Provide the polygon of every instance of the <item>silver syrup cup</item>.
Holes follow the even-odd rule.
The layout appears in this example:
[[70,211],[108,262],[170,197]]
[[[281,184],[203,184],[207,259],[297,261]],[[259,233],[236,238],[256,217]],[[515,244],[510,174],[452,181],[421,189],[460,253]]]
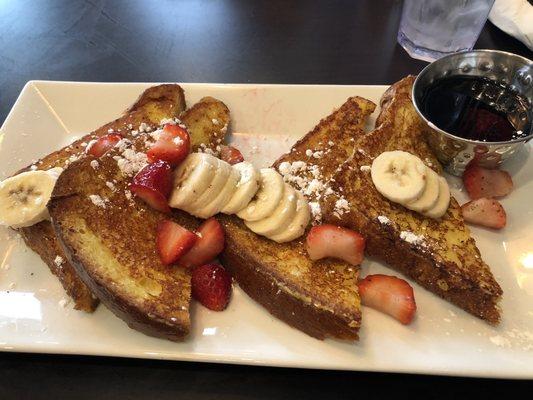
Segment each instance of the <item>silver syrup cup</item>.
[[517,153],[517,150],[533,137],[533,124],[530,124],[530,132],[525,136],[512,140],[501,142],[490,142],[470,140],[456,136],[437,127],[423,115],[420,107],[423,94],[428,86],[438,79],[451,76],[463,75],[483,77],[509,85],[511,89],[515,90],[529,100],[529,109],[525,116],[521,115],[524,125],[533,120],[533,111],[531,105],[533,101],[533,61],[526,58],[507,52],[491,50],[474,50],[451,54],[437,60],[425,67],[417,77],[413,86],[412,95],[414,106],[421,118],[428,126],[427,140],[429,144],[448,172],[454,175],[461,176],[469,162],[475,157],[480,165],[492,168],[497,166]]

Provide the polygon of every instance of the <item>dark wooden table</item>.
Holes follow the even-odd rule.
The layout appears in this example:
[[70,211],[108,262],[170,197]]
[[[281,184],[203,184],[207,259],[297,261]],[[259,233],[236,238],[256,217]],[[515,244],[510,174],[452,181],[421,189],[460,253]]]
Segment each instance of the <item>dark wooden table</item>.
[[[411,59],[395,42],[401,3],[393,0],[325,1],[321,2],[299,1],[132,1],[76,0],[68,1],[0,1],[0,121],[4,120],[24,84],[33,79],[92,81],[142,81],[308,83],[349,84],[381,84],[392,83],[407,74],[419,72],[426,63]],[[16,354],[0,353],[0,398],[78,398],[168,398],[207,399],[380,398],[387,396],[436,398],[465,397],[502,398],[515,389],[525,389],[532,382],[483,380],[425,376],[300,370],[89,357]],[[532,53],[523,45],[488,23],[475,47],[510,51],[532,58]]]

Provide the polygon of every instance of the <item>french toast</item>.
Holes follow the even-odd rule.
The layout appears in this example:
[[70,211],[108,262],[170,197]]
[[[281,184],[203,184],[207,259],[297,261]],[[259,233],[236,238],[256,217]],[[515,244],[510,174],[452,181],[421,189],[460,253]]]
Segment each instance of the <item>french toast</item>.
[[[311,261],[307,254],[303,238],[287,243],[278,243],[252,233],[237,217],[222,215],[218,217],[225,230],[226,236],[226,246],[221,258],[223,265],[227,267],[243,290],[272,314],[290,325],[318,339],[329,337],[348,340],[357,340],[361,320],[360,301],[357,288],[358,268],[341,261],[330,259]],[[316,165],[321,176],[328,176],[334,173],[339,164],[350,154],[352,139],[362,134],[366,119],[375,108],[374,104],[362,98],[355,97],[350,99],[331,115],[324,119],[286,154],[274,163],[275,168],[284,163],[298,162],[304,160],[309,167]],[[306,155],[308,148],[320,155],[319,158]]]
[[[128,134],[132,130],[127,128],[128,124],[137,128],[143,122],[152,125],[159,123],[160,119],[176,117],[185,109],[185,99],[182,88],[177,85],[164,84],[148,88],[143,92],[135,103],[119,118],[99,128],[69,145],[48,155],[35,163],[33,168],[45,170],[55,167],[65,168],[68,164],[80,157],[85,152],[85,148],[90,141],[107,134],[111,130]],[[57,241],[54,231],[49,221],[43,221],[34,225],[19,229],[20,233],[28,247],[35,251],[47,265],[53,274],[58,277],[67,294],[74,300],[74,308],[88,312],[93,312],[98,305],[98,301],[84,283],[79,278],[73,267],[68,261],[61,247]],[[30,170],[30,166],[18,172],[18,173]]]
[[[150,140],[149,129],[144,133],[139,132],[123,145],[119,145],[100,158],[85,157],[70,165],[60,176],[55,186],[49,206],[53,227],[69,261],[74,267],[80,278],[105,305],[132,328],[149,335],[176,341],[181,340],[188,334],[190,327],[189,306],[191,295],[190,273],[186,269],[163,265],[156,250],[156,234],[159,221],[170,218],[188,229],[195,229],[200,221],[186,213],[175,210],[171,216],[155,210],[131,194],[128,188],[135,170],[136,155],[145,153]],[[200,147],[214,149],[223,140],[229,121],[229,112],[223,103],[211,98],[205,98],[179,117],[187,126],[190,134],[193,152]]]
[[[502,294],[502,290],[494,278],[488,266],[483,261],[468,228],[465,224],[457,201],[452,197],[447,213],[440,219],[427,218],[386,199],[375,189],[368,168],[375,157],[385,151],[403,150],[418,156],[431,168],[440,174],[443,170],[424,140],[425,127],[415,110],[410,97],[414,77],[408,77],[393,85],[384,95],[381,101],[382,112],[377,120],[378,125],[374,131],[362,136],[356,141],[353,155],[333,176],[334,195],[321,198],[320,202],[326,222],[344,226],[362,233],[366,238],[366,250],[368,254],[384,261],[390,266],[411,278],[425,288],[476,316],[492,324],[499,323],[500,312],[497,304]],[[335,199],[340,189],[349,203],[347,209],[341,216],[335,213]]]

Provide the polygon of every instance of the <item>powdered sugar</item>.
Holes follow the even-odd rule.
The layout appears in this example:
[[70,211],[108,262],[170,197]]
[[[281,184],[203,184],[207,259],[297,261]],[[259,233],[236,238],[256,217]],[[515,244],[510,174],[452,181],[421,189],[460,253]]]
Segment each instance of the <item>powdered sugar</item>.
[[106,203],[108,202],[108,199],[102,198],[101,196],[97,195],[90,195],[88,196],[92,203],[98,207],[105,208],[107,207]]
[[138,130],[140,133],[151,132],[152,130],[152,128],[144,122],[140,124]]
[[333,213],[336,217],[340,218],[344,213],[349,211],[350,207],[349,202],[342,196],[336,201],[335,206]]
[[58,255],[57,255],[54,260],[54,264],[58,267],[62,267],[61,266],[64,262],[64,261],[63,257],[62,257]]
[[389,218],[385,216],[381,215],[377,217],[378,220],[381,224],[386,225],[390,224],[391,222]]
[[199,147],[198,152],[209,154],[215,156],[217,156],[217,154],[210,148],[205,145],[207,144],[201,143]]
[[401,231],[400,236],[401,239],[411,244],[420,245],[425,245],[424,239],[425,240],[424,236],[420,235],[417,235],[412,232],[408,231]]
[[[278,166],[278,170],[283,177],[285,182],[289,183],[304,195],[310,202],[310,207],[313,218],[313,222],[316,224],[320,223],[322,219],[322,212],[320,204],[320,200],[327,196],[335,195],[335,193],[323,176],[318,165],[310,164],[303,161],[295,161],[293,162],[283,162]],[[342,215],[349,207],[345,199],[339,202],[339,207],[335,207],[334,213],[338,216]],[[318,152],[306,151],[313,156]]]
[[320,222],[322,218],[322,213],[320,205],[318,202],[309,202],[309,205],[310,209],[313,219],[316,223],[320,223]]
[[92,147],[97,141],[98,140],[94,139],[88,142],[86,147],[85,148],[85,152],[88,153]]

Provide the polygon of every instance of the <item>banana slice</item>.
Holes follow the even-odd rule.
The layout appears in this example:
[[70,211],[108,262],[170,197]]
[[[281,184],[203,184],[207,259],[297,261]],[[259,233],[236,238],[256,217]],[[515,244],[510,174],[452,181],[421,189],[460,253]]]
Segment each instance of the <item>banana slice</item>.
[[224,188],[229,177],[232,171],[231,165],[224,161],[215,158],[217,162],[216,172],[214,172],[214,176],[207,188],[194,202],[183,205],[182,209],[199,218],[202,210],[208,206],[220,193]]
[[300,192],[296,192],[297,200],[295,216],[286,229],[285,229],[280,233],[270,236],[270,239],[276,242],[281,243],[291,241],[303,235],[311,219],[311,215],[309,205],[307,201],[304,197]]
[[448,208],[450,201],[450,192],[448,184],[444,177],[439,177],[439,196],[437,201],[434,207],[433,207],[422,214],[431,218],[439,218],[443,216],[446,212]]
[[371,169],[371,174],[372,180],[377,190],[385,197],[392,201],[402,204],[412,201],[420,197],[425,188],[427,168],[423,162],[417,157],[409,153],[402,151],[392,151],[388,152],[384,152],[374,159]]
[[209,204],[197,212],[198,216],[202,218],[208,218],[220,212],[222,207],[228,202],[235,193],[240,176],[239,172],[231,167],[230,173],[226,182],[223,188]]
[[211,155],[206,153],[193,153],[188,156],[176,170],[174,176],[174,188],[170,196],[169,205],[175,208],[183,208],[195,202],[207,189],[215,176],[218,165],[218,159]]
[[279,204],[282,198],[285,188],[285,184],[281,175],[275,170],[271,168],[265,168],[260,170],[260,186],[254,198],[244,209],[237,213],[240,218],[246,221],[257,221],[270,216]]
[[41,170],[24,172],[9,178],[0,183],[0,224],[9,226],[13,228],[19,228],[29,226],[49,218],[48,211],[46,207],[60,172],[58,168],[51,172]]
[[421,196],[417,199],[413,201],[406,204],[405,203],[405,207],[414,211],[421,212],[427,211],[435,206],[439,197],[440,187],[439,175],[435,172],[432,169],[428,168],[426,178],[427,179],[425,188]]
[[246,207],[250,202],[257,192],[259,187],[260,174],[258,170],[249,162],[244,161],[236,164],[231,167],[241,175],[235,192],[226,205],[222,208],[221,212],[227,214],[233,214],[237,213]]
[[251,230],[256,233],[267,237],[274,236],[283,232],[293,220],[296,213],[297,203],[297,197],[294,189],[286,183],[283,197],[278,206],[274,211],[272,215],[266,218],[256,221],[245,221],[245,225]]

